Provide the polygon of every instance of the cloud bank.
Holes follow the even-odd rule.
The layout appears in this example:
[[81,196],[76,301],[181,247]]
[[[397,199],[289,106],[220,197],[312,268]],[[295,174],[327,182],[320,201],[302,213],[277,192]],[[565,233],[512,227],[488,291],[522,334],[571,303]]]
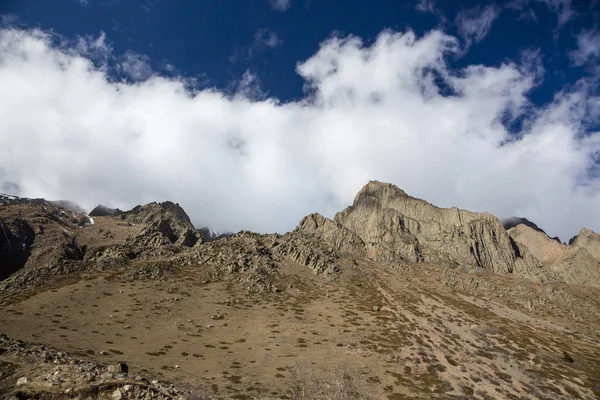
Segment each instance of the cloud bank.
[[[599,115],[600,102],[586,79],[557,93],[554,103],[538,109],[528,101],[528,93],[538,81],[541,66],[531,61],[533,52],[524,64],[506,63],[496,67],[472,65],[460,70],[449,70],[446,60],[461,51],[457,39],[435,30],[419,38],[413,32],[382,32],[370,47],[355,37],[333,37],[322,43],[317,53],[297,65],[297,73],[305,80],[305,98],[285,104],[274,98],[257,97],[243,84],[234,95],[214,89],[190,90],[187,80],[144,73],[140,81],[116,81],[108,75],[106,66],[90,59],[89,51],[111,51],[102,38],[68,46],[45,32],[4,29],[0,31],[0,191],[10,188],[23,196],[73,200],[89,209],[99,203],[124,208],[152,201],[169,199],[181,203],[196,224],[223,231],[246,229],[263,232],[291,230],[302,216],[315,211],[329,216],[351,203],[356,192],[370,179],[393,182],[411,194],[441,206],[456,206],[476,211],[488,211],[500,217],[527,216],[551,234],[567,239],[585,225],[600,232],[600,174],[596,165],[600,154],[600,132],[591,131],[587,124]],[[525,119],[519,132],[510,133],[506,126],[519,117]]]

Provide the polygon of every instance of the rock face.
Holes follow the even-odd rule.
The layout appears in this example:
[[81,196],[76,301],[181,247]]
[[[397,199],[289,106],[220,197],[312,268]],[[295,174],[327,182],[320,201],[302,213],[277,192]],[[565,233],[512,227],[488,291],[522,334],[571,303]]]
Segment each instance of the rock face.
[[120,214],[120,218],[131,223],[143,223],[148,225],[140,235],[140,239],[148,243],[154,243],[163,244],[161,238],[166,238],[171,243],[177,243],[187,247],[193,247],[202,237],[200,231],[195,229],[189,217],[179,205],[169,201],[161,203],[154,202],[141,206],[137,206],[131,210]]
[[568,250],[569,247],[549,237],[544,231],[536,229],[524,224],[520,224],[514,227],[513,227],[508,230],[509,235],[516,241],[526,246],[534,257],[541,261],[545,265],[550,265]]
[[536,258],[531,256],[524,246],[519,246],[507,233],[498,219],[490,214],[470,212],[456,208],[445,209],[436,207],[420,199],[414,198],[392,184],[371,181],[357,195],[352,206],[337,214],[333,221],[326,222],[313,218],[301,222],[299,229],[311,231],[339,249],[348,249],[359,248],[362,240],[365,256],[377,261],[442,262],[480,268],[499,274],[508,274],[513,273],[525,276],[539,275],[541,265]]
[[298,231],[306,234],[310,234],[324,241],[336,250],[342,253],[347,253],[362,256],[366,256],[366,250],[364,242],[358,235],[340,224],[333,221],[318,214],[311,214],[301,220],[297,228]]
[[600,263],[586,248],[580,247],[570,247],[553,263],[549,267],[560,279],[563,283],[600,287]]
[[16,218],[12,220],[4,220],[0,217],[0,280],[4,280],[10,275],[24,267],[30,255],[30,248],[35,238],[35,234],[33,228],[24,220],[20,218]]
[[582,228],[578,235],[574,237],[569,241],[569,245],[586,249],[596,260],[600,261],[600,234],[586,228]]
[[98,205],[88,214],[93,217],[102,216],[117,216],[123,213],[120,209],[113,209],[102,205]]

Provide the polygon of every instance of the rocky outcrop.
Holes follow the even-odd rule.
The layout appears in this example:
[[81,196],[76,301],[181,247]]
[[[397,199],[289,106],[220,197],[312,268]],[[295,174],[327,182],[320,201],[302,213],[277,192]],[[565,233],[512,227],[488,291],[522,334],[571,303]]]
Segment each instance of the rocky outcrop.
[[355,233],[346,228],[340,224],[335,222],[318,214],[312,214],[303,218],[298,225],[297,231],[313,236],[323,241],[336,250],[342,253],[347,253],[361,256],[366,255],[365,245],[361,238]]
[[563,283],[600,287],[600,263],[586,248],[580,247],[570,247],[553,263],[549,267],[560,279]]
[[317,236],[302,234],[296,231],[285,234],[278,240],[272,244],[272,250],[276,258],[282,259],[286,258],[296,263],[309,268],[316,274],[329,276],[333,276],[341,271],[337,263],[340,255],[333,247]]
[[179,205],[179,204],[168,201],[161,203],[154,202],[143,206],[137,206],[131,210],[119,215],[122,219],[131,223],[142,223],[148,226],[139,234],[139,239],[155,245],[162,245],[161,239],[157,235],[167,239],[171,243],[176,243],[188,247],[194,246],[202,237],[201,232],[195,229],[189,217]]
[[110,208],[102,205],[98,205],[88,214],[93,217],[113,216],[117,216],[123,213],[124,212],[117,208],[115,209]]
[[191,397],[189,391],[179,390],[172,385],[138,376],[129,376],[129,368],[126,363],[119,362],[107,365],[91,362],[88,357],[83,359],[45,345],[29,343],[9,338],[0,333],[0,391],[2,398],[11,399],[73,399],[77,398],[157,400],[177,399]]
[[523,224],[520,224],[508,230],[509,235],[516,241],[526,246],[532,255],[542,262],[543,264],[548,265],[555,261],[568,250],[569,247],[551,238],[544,232]]
[[14,273],[24,267],[30,255],[30,250],[35,238],[35,233],[33,229],[25,220],[18,218],[11,220],[5,220],[0,217],[0,281],[7,278]]
[[[520,217],[511,217],[504,219],[501,221],[504,227],[507,231],[519,225],[524,225],[534,230],[542,233],[549,237],[545,231],[536,224],[526,218]],[[562,243],[558,237],[551,237],[551,239],[558,242],[558,243]]]
[[357,195],[352,206],[337,214],[334,219],[334,223],[355,233],[364,243],[366,256],[377,261],[439,262],[450,263],[463,266],[480,268],[499,274],[507,274],[514,273],[527,276],[539,275],[541,264],[509,236],[498,219],[491,214],[470,212],[455,207],[447,209],[436,207],[422,200],[410,196],[394,185],[373,181],[367,184]]
[[600,261],[600,234],[597,233],[587,228],[583,228],[579,233],[569,241],[569,245],[586,249],[596,260]]

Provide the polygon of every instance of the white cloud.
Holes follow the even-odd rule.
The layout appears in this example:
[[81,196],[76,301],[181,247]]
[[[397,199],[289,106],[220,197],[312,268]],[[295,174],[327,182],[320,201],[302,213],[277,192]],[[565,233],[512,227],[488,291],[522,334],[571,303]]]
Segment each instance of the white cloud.
[[97,38],[91,35],[81,36],[74,41],[67,41],[63,40],[61,45],[65,52],[71,52],[74,56],[79,55],[84,56],[105,65],[112,55],[113,48],[106,42],[106,34],[101,31]]
[[589,62],[599,61],[600,57],[600,32],[592,30],[584,30],[577,37],[577,41],[578,45],[577,49],[571,52],[570,56],[575,65],[581,66],[586,64]]
[[575,17],[576,13],[573,11],[572,4],[572,0],[536,0],[546,4],[548,8],[557,14],[558,23],[558,27],[561,27]]
[[89,4],[89,0],[75,0],[82,5],[87,6]]
[[557,28],[561,28],[565,24],[575,18],[577,14],[573,9],[571,0],[513,0],[503,5],[509,9],[516,10],[522,12],[517,20],[529,20],[534,22],[538,20],[535,11],[531,8],[533,4],[544,4],[548,9],[556,14],[557,18]]
[[123,57],[119,65],[119,69],[128,76],[134,81],[144,81],[150,78],[153,73],[149,63],[150,63],[150,59],[147,56],[138,54],[133,52],[126,52]]
[[[454,205],[471,210],[492,212],[500,217],[518,215],[530,218],[552,234],[567,239],[585,225],[600,232],[600,176],[594,174],[593,157],[600,155],[600,132],[590,132],[584,125],[598,115],[599,100],[587,80],[558,93],[553,103],[541,109],[528,102],[528,91],[539,82],[540,72],[533,53],[525,56],[525,65],[508,63],[493,68],[475,64],[459,71],[449,71],[445,60],[459,51],[456,39],[435,30],[422,37],[407,33],[383,32],[370,47],[354,37],[332,38],[321,44],[319,51],[296,68],[306,83],[306,97],[286,104],[272,98],[256,97],[247,90],[257,84],[249,72],[233,96],[214,89],[187,91],[183,80],[155,75],[135,83],[115,82],[86,57],[67,50],[43,32],[0,29],[0,187],[19,187],[23,196],[73,199],[89,209],[99,203],[126,208],[149,201],[170,199],[181,203],[198,225],[208,225],[218,230],[284,231],[293,228],[301,217],[315,211],[329,216],[351,203],[356,192],[370,179],[393,182],[411,194],[445,207]],[[512,136],[501,123],[506,115],[526,117],[523,130]],[[436,83],[442,79],[455,95],[441,95]]]
[[428,13],[435,13],[436,9],[434,0],[418,0],[418,1],[415,7],[416,10],[421,12]]
[[254,40],[250,46],[246,48],[237,47],[229,58],[230,63],[235,63],[241,61],[246,61],[264,52],[265,50],[277,48],[283,44],[283,40],[279,38],[277,34],[273,31],[265,28],[257,30],[254,36]]
[[443,12],[438,8],[437,8],[434,0],[418,0],[415,6],[415,10],[422,13],[429,13],[435,15],[442,24],[446,23],[446,18]]
[[486,7],[477,6],[477,7],[470,9],[461,11],[457,16],[455,21],[460,35],[465,39],[468,45],[472,42],[479,42],[488,34],[494,21],[502,10],[498,7],[490,5]]
[[291,6],[291,0],[269,0],[272,7],[274,9],[278,11],[284,11],[288,10]]
[[266,29],[262,29],[257,31],[255,35],[255,45],[264,45],[268,47],[274,48],[279,46],[283,43],[279,38],[276,33],[270,30]]

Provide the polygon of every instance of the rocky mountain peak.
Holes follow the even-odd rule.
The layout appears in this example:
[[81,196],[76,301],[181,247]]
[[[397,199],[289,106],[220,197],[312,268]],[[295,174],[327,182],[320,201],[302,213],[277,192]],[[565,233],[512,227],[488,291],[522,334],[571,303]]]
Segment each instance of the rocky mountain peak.
[[412,197],[393,184],[371,181],[360,190],[351,206],[336,214],[333,221],[317,215],[308,216],[300,222],[298,229],[308,234],[315,235],[339,251],[363,255],[376,261],[395,262],[441,262],[471,268],[480,268],[500,274],[516,274],[543,280],[540,276],[541,263],[529,253],[526,247],[518,244],[509,236],[498,219],[491,214],[471,212],[454,207],[445,209],[434,206],[423,200]]
[[595,259],[600,261],[600,234],[597,233],[587,228],[582,228],[579,233],[569,241],[569,245],[576,246],[576,247],[585,248]]
[[170,201],[166,201],[161,203],[154,202],[144,205],[138,205],[131,210],[124,213],[126,220],[130,222],[141,222],[149,224],[167,219],[182,228],[195,229],[187,213],[176,203]]
[[123,213],[123,211],[117,208],[115,209],[102,205],[98,205],[88,214],[93,217],[110,216],[117,216]]
[[554,239],[550,238],[545,232],[537,227],[537,225],[534,227],[528,224],[521,224],[521,223],[508,229],[508,232],[511,237],[518,242],[525,245],[535,257],[543,263],[547,265],[553,262],[567,250],[567,246]]
[[399,197],[408,197],[407,193],[395,185],[374,180],[372,180],[362,187],[355,197],[353,205],[355,206],[362,205],[367,205],[373,202],[377,203],[389,199],[393,199]]
[[404,191],[393,184],[376,181],[371,181],[361,189],[355,198],[353,205],[336,216],[336,218],[343,218],[342,214],[357,207],[377,209],[390,209],[395,210],[408,217],[419,220],[428,221],[436,221],[440,223],[449,225],[462,226],[471,222],[477,219],[485,219],[497,221],[499,224],[499,219],[488,213],[480,213],[463,210],[456,207],[446,208],[440,208],[431,204],[424,200],[409,195]]

